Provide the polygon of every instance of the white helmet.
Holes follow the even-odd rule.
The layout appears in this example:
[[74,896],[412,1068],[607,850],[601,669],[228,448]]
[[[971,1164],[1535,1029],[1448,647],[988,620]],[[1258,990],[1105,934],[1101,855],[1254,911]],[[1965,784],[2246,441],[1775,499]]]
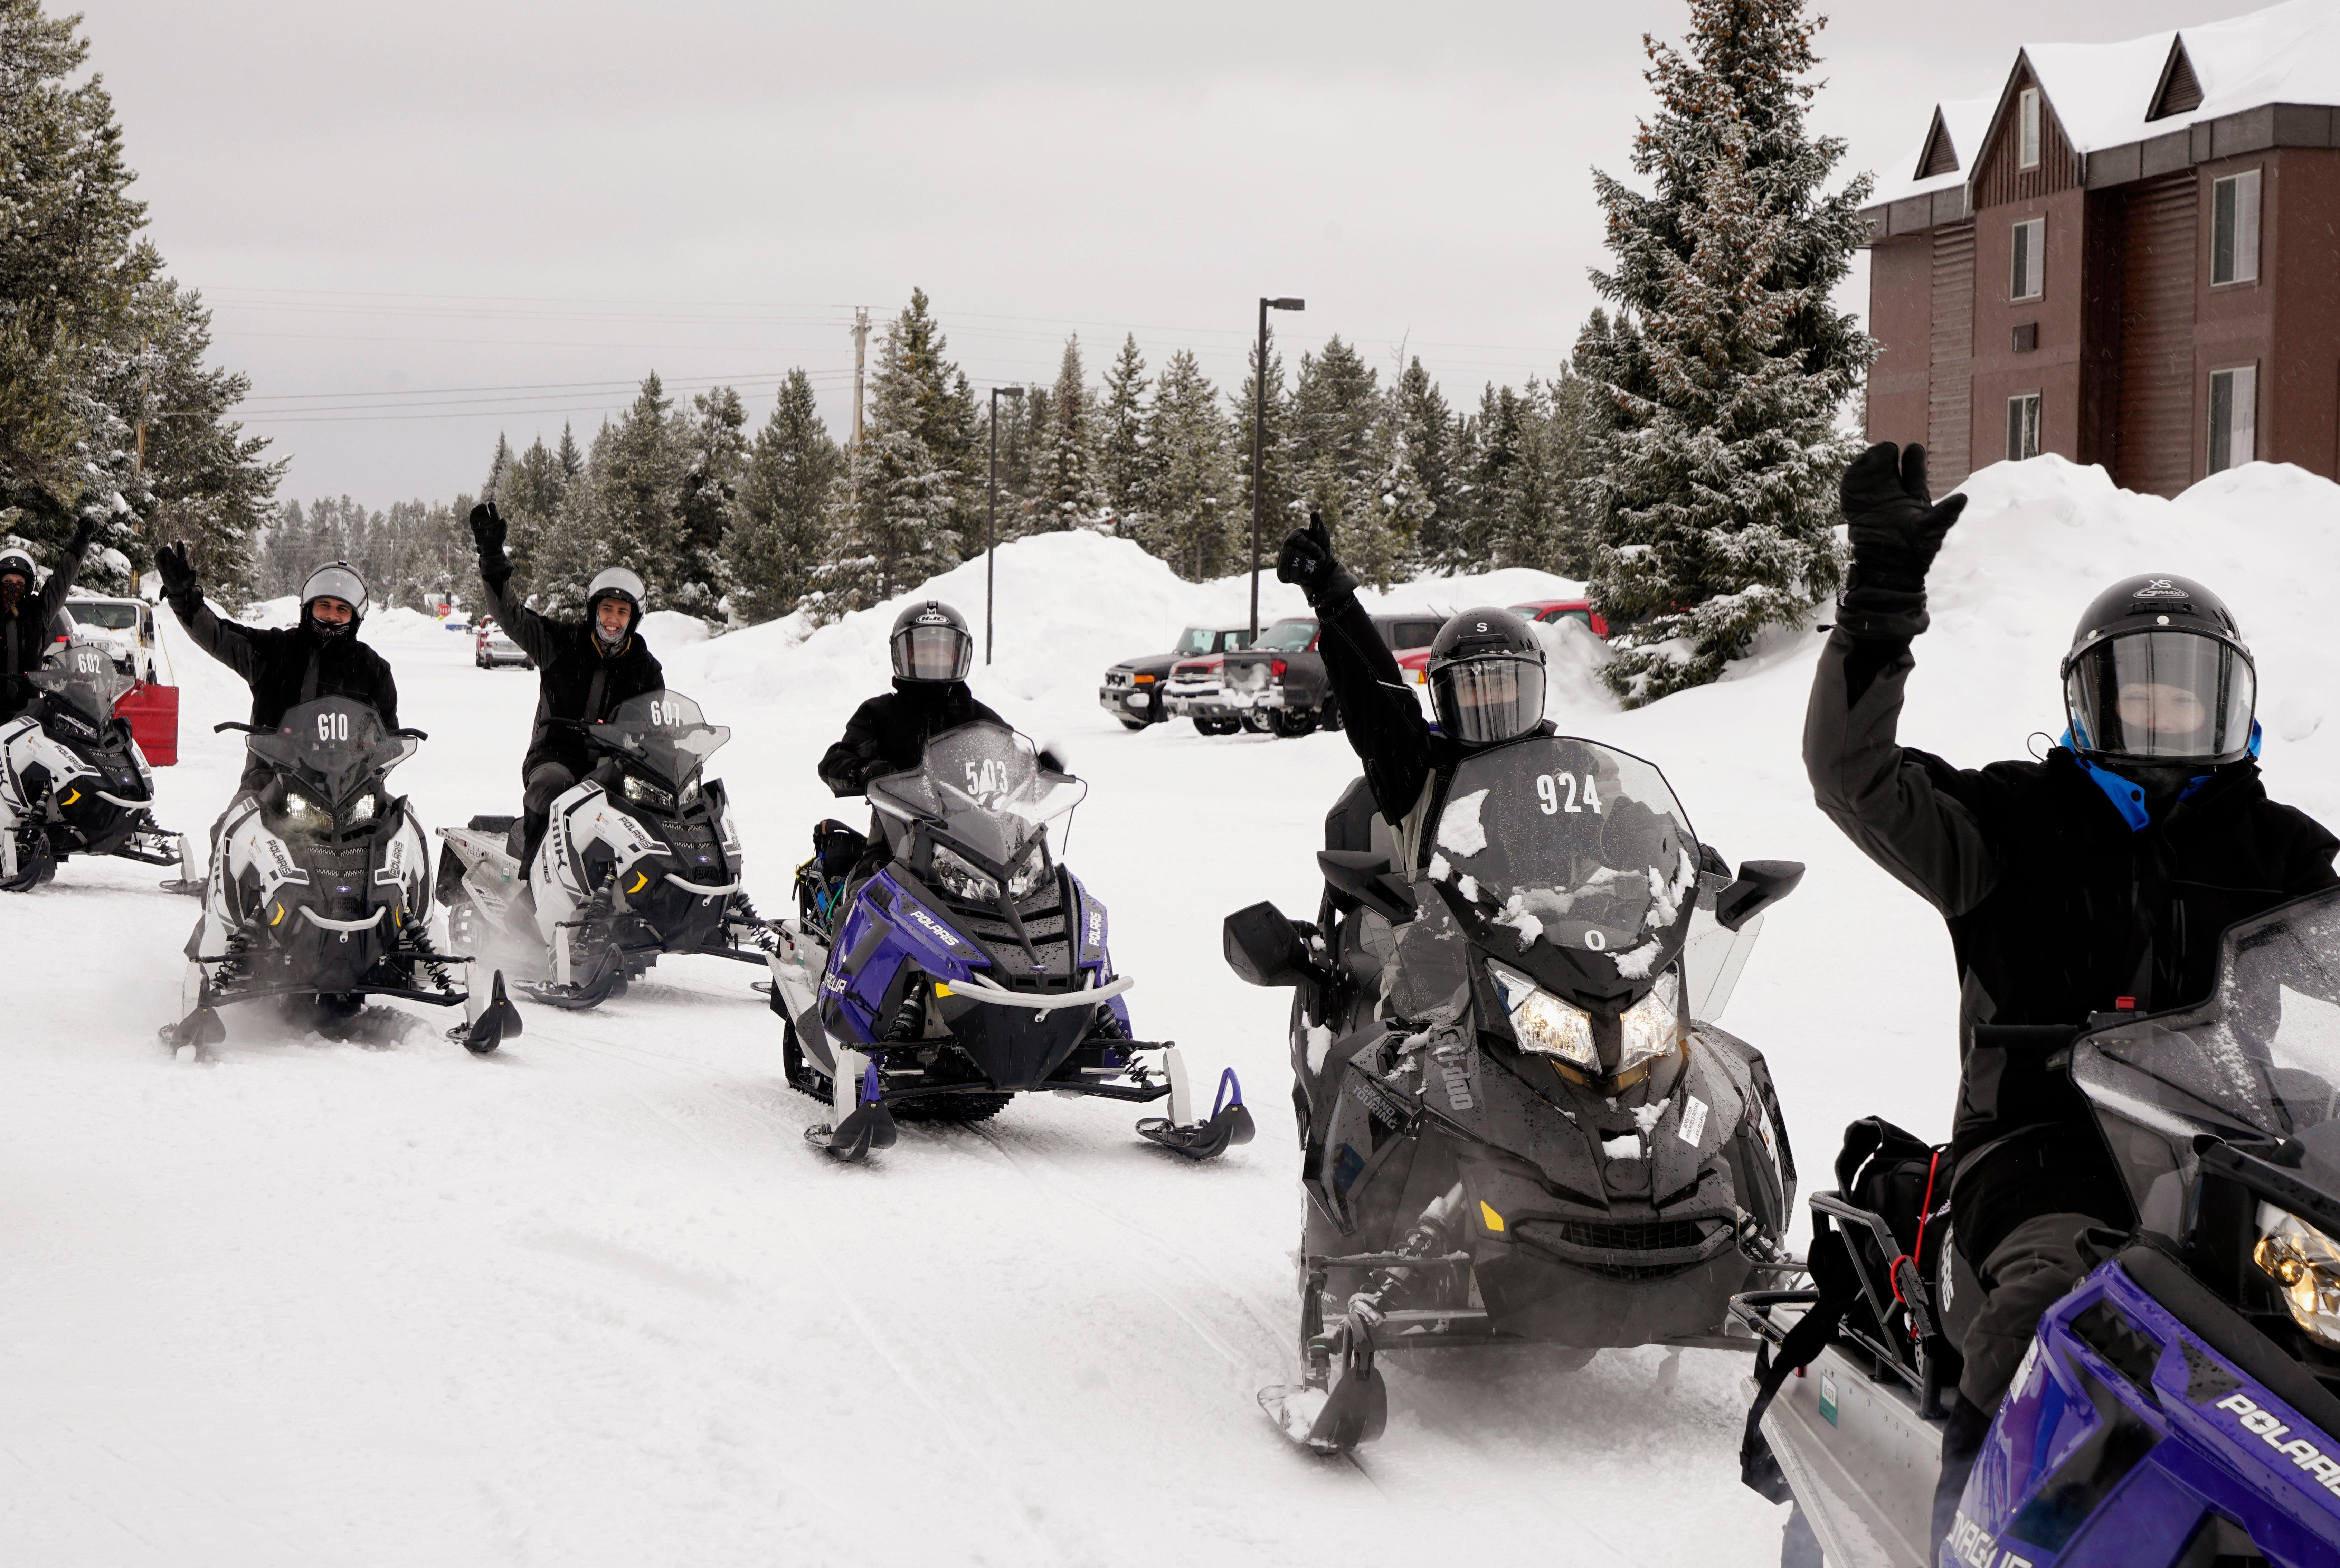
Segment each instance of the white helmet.
[[607,597],[621,598],[630,605],[638,620],[645,607],[646,590],[642,580],[631,570],[621,567],[610,567],[602,571],[590,582],[585,601],[586,610],[590,617],[598,600]]
[[0,575],[15,572],[23,575],[29,584],[37,581],[37,573],[33,561],[26,551],[17,548],[0,550]]
[[339,599],[350,604],[356,618],[362,618],[368,609],[368,591],[364,581],[346,561],[335,561],[316,569],[303,584],[301,594],[301,604],[304,613],[315,600],[327,597]]

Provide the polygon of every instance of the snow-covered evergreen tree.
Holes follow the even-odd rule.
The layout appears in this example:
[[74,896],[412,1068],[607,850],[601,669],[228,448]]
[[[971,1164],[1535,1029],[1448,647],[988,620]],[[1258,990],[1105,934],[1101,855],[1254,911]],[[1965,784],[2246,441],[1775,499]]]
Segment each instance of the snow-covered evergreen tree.
[[684,560],[679,512],[690,457],[688,434],[654,372],[645,377],[634,402],[616,422],[605,424],[594,441],[587,469],[594,571],[612,565],[628,567],[642,578],[654,609],[672,608]]
[[1066,338],[1057,377],[1047,400],[1045,423],[1040,424],[1033,461],[1034,509],[1029,526],[1034,531],[1055,531],[1087,526],[1106,509],[1096,484],[1091,447],[1091,395],[1085,382],[1077,334]]
[[1216,392],[1190,350],[1173,354],[1157,381],[1144,430],[1149,479],[1138,511],[1137,537],[1142,546],[1190,581],[1205,581],[1234,571],[1247,563],[1248,517],[1234,460],[1235,431],[1221,408]]
[[[1263,569],[1273,564],[1284,533],[1294,525],[1297,481],[1289,430],[1291,398],[1273,323],[1266,337],[1264,418],[1255,399],[1263,383],[1260,345],[1255,342],[1247,352],[1247,372],[1240,391],[1231,399],[1228,412],[1233,428],[1236,471],[1242,488],[1237,499],[1241,513],[1239,527],[1245,536],[1238,565],[1248,570],[1254,486],[1258,491],[1259,542]],[[1255,422],[1264,425],[1259,475],[1252,473]],[[1305,522],[1304,511],[1295,521]]]
[[1145,499],[1152,486],[1152,471],[1145,438],[1145,364],[1133,333],[1128,335],[1114,364],[1104,373],[1105,394],[1096,413],[1096,488],[1117,536],[1135,538],[1143,535]]
[[1310,510],[1322,514],[1344,561],[1360,579],[1385,589],[1395,578],[1407,554],[1412,536],[1382,500],[1390,471],[1389,432],[1376,372],[1336,333],[1319,353],[1304,353],[1292,400],[1291,447],[1300,489],[1294,519],[1303,521]]
[[825,619],[878,602],[957,563],[962,557],[958,507],[967,476],[934,450],[921,432],[933,431],[945,442],[958,443],[957,407],[963,394],[970,417],[963,444],[972,446],[972,397],[964,376],[940,358],[941,336],[918,293],[910,308],[890,325],[879,352],[862,441],[851,454],[845,489],[833,503],[828,521],[833,553],[818,573],[819,611]]
[[1838,479],[1857,443],[1839,431],[1835,416],[1875,354],[1871,342],[1829,302],[1865,233],[1857,210],[1870,188],[1865,175],[1831,195],[1824,189],[1844,144],[1806,130],[1816,23],[1798,0],[1692,0],[1688,52],[1648,41],[1659,110],[1638,132],[1631,166],[1654,186],[1650,195],[1596,174],[1614,265],[1592,280],[1619,313],[1590,324],[1577,350],[1576,368],[1604,388],[1612,410],[1591,487],[1600,535],[1591,593],[1621,633],[1606,679],[1632,704],[1715,680],[1765,624],[1797,622],[1835,585],[1839,569],[1832,534]]
[[687,463],[678,501],[678,557],[670,571],[663,606],[719,623],[724,619],[723,601],[732,588],[723,549],[724,539],[737,521],[739,489],[747,458],[746,408],[735,388],[720,386],[698,394],[680,432],[687,448]]
[[827,520],[844,458],[818,413],[816,393],[808,372],[800,367],[789,372],[768,420],[756,436],[739,491],[739,516],[725,542],[726,555],[734,578],[733,611],[741,621],[759,623],[791,612],[813,588],[816,575],[828,551]]
[[1412,539],[1410,563],[1421,569],[1453,571],[1464,565],[1458,550],[1464,521],[1462,476],[1459,466],[1458,423],[1440,391],[1416,357],[1410,362],[1391,392],[1388,445],[1391,467],[1383,488],[1392,510],[1403,518]]

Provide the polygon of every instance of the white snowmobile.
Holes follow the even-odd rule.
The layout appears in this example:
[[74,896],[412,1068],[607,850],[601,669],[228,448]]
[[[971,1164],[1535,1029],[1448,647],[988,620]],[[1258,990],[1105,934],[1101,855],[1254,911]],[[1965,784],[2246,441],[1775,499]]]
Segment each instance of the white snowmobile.
[[500,816],[475,816],[465,829],[443,829],[437,888],[449,911],[450,945],[456,952],[495,955],[532,977],[521,986],[531,998],[572,1011],[620,996],[664,954],[700,954],[765,967],[768,929],[740,890],[741,854],[722,781],[700,778],[708,758],[729,739],[729,729],[707,723],[698,702],[679,693],[660,690],[627,700],[606,722],[573,725],[601,759],[593,771],[552,803],[549,829],[523,874],[520,819]]
[[114,716],[114,705],[134,683],[118,670],[104,645],[78,639],[51,647],[42,669],[25,677],[41,694],[25,710],[0,724],[0,890],[24,892],[53,878],[57,867],[74,854],[114,856],[153,865],[181,865],[183,838],[158,826],[153,818],[153,774],[126,722]]
[[213,728],[247,732],[251,755],[271,769],[265,785],[236,798],[221,821],[204,890],[204,910],[188,944],[182,1019],[160,1031],[166,1045],[201,1048],[225,1037],[220,1007],[267,998],[311,1005],[320,1024],[332,1027],[356,1018],[369,996],[466,1007],[466,1021],[448,1033],[476,1054],[486,1054],[522,1027],[498,971],[486,996],[454,984],[448,968],[469,961],[443,954],[431,940],[432,898],[426,837],[407,799],[389,794],[384,777],[425,738],[416,729],[387,730],[373,708],[335,696],[292,708],[274,731],[233,721]]

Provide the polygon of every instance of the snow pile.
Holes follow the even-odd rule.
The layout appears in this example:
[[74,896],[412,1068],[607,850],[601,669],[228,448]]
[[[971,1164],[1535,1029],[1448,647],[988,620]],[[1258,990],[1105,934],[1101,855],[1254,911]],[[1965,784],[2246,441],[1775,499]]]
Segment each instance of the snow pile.
[[709,640],[711,634],[708,623],[695,616],[670,610],[651,610],[642,616],[638,630],[652,648],[662,650],[679,648]]

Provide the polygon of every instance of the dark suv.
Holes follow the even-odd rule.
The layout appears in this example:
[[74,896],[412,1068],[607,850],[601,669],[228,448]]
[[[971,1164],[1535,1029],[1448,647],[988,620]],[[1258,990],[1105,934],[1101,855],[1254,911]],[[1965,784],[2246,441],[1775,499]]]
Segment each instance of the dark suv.
[[[1291,738],[1341,727],[1337,706],[1332,696],[1318,644],[1320,628],[1316,617],[1286,617],[1264,630],[1254,648],[1228,655],[1208,670],[1177,665],[1168,686],[1170,711],[1191,717],[1199,732],[1222,735],[1244,729]],[[1372,615],[1373,625],[1412,680],[1444,619],[1431,612],[1403,611]]]
[[1186,627],[1171,652],[1125,660],[1107,670],[1099,690],[1100,705],[1115,716],[1127,729],[1136,730],[1171,717],[1164,695],[1173,668],[1182,660],[1204,658],[1215,667],[1220,656],[1247,645],[1249,626],[1205,626]]

